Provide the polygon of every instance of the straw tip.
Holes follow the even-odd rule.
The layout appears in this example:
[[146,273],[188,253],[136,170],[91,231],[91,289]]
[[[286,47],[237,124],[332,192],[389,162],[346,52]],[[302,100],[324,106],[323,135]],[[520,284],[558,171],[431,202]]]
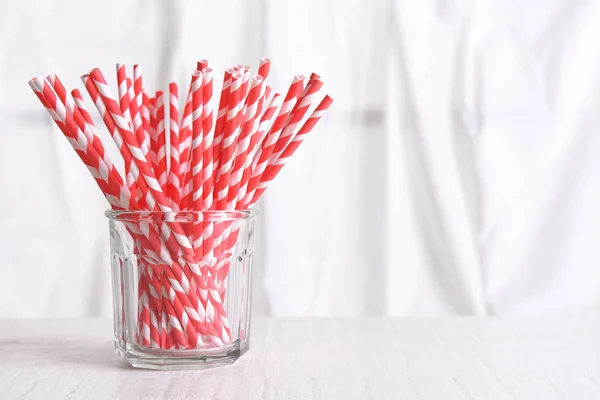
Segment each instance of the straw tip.
[[35,88],[37,84],[37,77],[35,77],[31,78],[28,82],[28,84],[32,89],[36,89]]

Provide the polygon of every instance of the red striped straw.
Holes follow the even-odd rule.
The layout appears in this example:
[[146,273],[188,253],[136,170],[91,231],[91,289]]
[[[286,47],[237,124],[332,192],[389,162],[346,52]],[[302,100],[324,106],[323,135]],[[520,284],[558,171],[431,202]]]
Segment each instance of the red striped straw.
[[119,100],[119,104],[125,118],[130,125],[130,129],[134,129],[131,116],[129,107],[130,99],[128,95],[128,88],[126,67],[124,64],[116,63],[117,79],[118,90]]
[[236,71],[229,69],[224,72],[224,75],[222,87],[215,126],[213,141],[213,169],[216,173],[219,165],[221,153],[221,145],[224,135],[227,117],[232,74]]
[[163,91],[157,91],[155,96],[156,98],[157,146],[156,152],[157,156],[157,164],[154,172],[157,178],[159,184],[164,192],[167,187],[168,176],[167,165],[166,129],[164,95]]
[[[202,210],[208,210],[212,209],[213,199],[214,174],[213,167],[213,139],[214,141],[212,100],[213,92],[213,71],[205,65],[198,65],[203,72],[202,92],[203,108],[202,118],[203,128],[203,166],[202,170],[203,178],[203,186],[202,191],[203,195],[202,204]],[[199,251],[202,257],[206,257],[209,253],[213,251],[213,238],[214,224],[211,222],[202,224],[202,246],[197,247],[197,255]]]
[[275,162],[268,165],[261,177],[261,180],[250,202],[246,204],[246,207],[252,207],[266,189],[268,185],[276,176],[304,139],[305,135],[309,133],[324,114],[327,109],[328,109],[334,100],[330,97],[326,95],[314,111],[300,129]]
[[180,185],[181,199],[180,201],[182,210],[188,210],[190,202],[188,200],[191,190],[191,172],[190,168],[192,143],[192,82],[190,81],[188,92],[180,125],[180,144],[179,148],[180,164]]
[[255,75],[252,79],[249,92],[244,107],[246,110],[239,137],[237,140],[237,146],[228,186],[226,207],[229,209],[234,209],[236,204],[239,190],[243,174],[244,167],[250,147],[254,124],[255,119],[260,111],[259,106],[261,102],[262,87],[263,78],[259,75]]
[[213,112],[212,107],[213,85],[213,70],[207,67],[203,69],[203,82],[202,87],[203,109],[203,154],[203,210],[211,210],[213,199],[214,172],[213,169],[213,142],[214,138],[213,125]]
[[[116,64],[118,90],[120,110],[121,109],[126,120],[129,124],[131,129],[134,129],[129,106],[130,100],[128,94],[128,81],[126,72],[126,68],[124,64]],[[130,191],[135,197],[137,190],[135,180],[133,180],[130,170],[132,160],[125,160],[125,166],[126,180]]]
[[239,131],[241,107],[242,108],[241,88],[243,77],[242,73],[237,72],[232,75],[232,81],[230,91],[227,117],[224,135],[221,146],[221,151],[218,170],[216,172],[216,191],[214,195],[216,199],[216,209],[225,209],[227,201],[227,195],[229,179],[231,174],[236,146],[236,142]]
[[149,97],[142,87],[142,121],[143,127],[148,144],[148,150],[150,147],[150,118],[149,101]]
[[149,152],[150,156],[150,160],[152,164],[155,170],[158,163],[158,159],[157,152],[159,147],[158,142],[157,134],[156,105],[156,98],[153,97],[149,99],[149,126],[150,144],[150,148]]
[[[195,71],[192,76],[192,161],[190,166],[192,179],[192,189],[191,196],[187,199],[191,203],[189,207],[195,211],[202,211],[203,205],[203,192],[204,178],[202,169],[204,164],[203,157],[204,150],[203,143],[203,94],[202,90],[203,76],[203,72]],[[202,239],[203,225],[201,221],[194,221],[193,226],[193,236],[192,243],[198,257],[200,257],[202,253],[201,247],[202,243]]]
[[134,71],[133,91],[129,91],[129,95],[132,102],[135,106],[135,112],[132,108],[134,122],[135,134],[141,149],[149,162],[149,150],[150,142],[149,131],[145,129],[144,122],[144,115],[143,76],[142,67],[136,63],[133,67]]
[[127,93],[126,95],[129,100],[129,110],[133,125],[133,131],[145,157],[148,157],[149,150],[143,148],[144,145],[145,135],[143,131],[143,124],[141,114],[137,104],[136,97],[134,90],[134,86],[129,78],[127,78],[128,85],[127,86]]
[[168,187],[167,192],[174,210],[179,210],[180,200],[180,185],[179,178],[180,174],[179,161],[179,106],[178,87],[177,83],[173,82],[169,84],[169,115],[170,119],[169,126],[169,136],[170,140],[169,149],[169,155],[170,163],[168,179]]
[[[263,142],[269,130],[273,124],[282,104],[283,98],[279,93],[273,93],[266,101],[267,106],[263,107],[263,111],[260,116],[259,125],[253,140],[254,146],[254,151],[252,154],[252,159]],[[252,162],[251,158],[250,162]]]
[[[225,209],[227,202],[228,185],[232,170],[236,147],[237,136],[238,138],[243,101],[241,95],[243,76],[241,72],[235,72],[231,78],[230,92],[228,97],[229,101],[224,133],[221,145],[220,159],[217,170],[215,172],[215,185],[213,195],[213,203],[216,209],[220,210]],[[227,224],[220,224],[216,227],[214,237],[213,246],[216,250],[216,254],[222,254],[224,250],[222,247],[222,234]],[[216,271],[210,270],[213,276]]]
[[242,82],[241,95],[241,99],[245,99],[248,93],[249,83],[251,76],[251,67],[247,66],[245,66],[238,71],[243,74]]
[[251,130],[251,137],[249,149],[246,159],[251,165],[251,161],[257,149],[258,145],[262,143],[262,140],[259,140],[261,134],[259,131],[260,125],[263,120],[263,116],[267,111],[272,101],[275,96],[271,96],[271,88],[265,85],[263,79],[263,84],[257,110],[256,116],[254,119]]

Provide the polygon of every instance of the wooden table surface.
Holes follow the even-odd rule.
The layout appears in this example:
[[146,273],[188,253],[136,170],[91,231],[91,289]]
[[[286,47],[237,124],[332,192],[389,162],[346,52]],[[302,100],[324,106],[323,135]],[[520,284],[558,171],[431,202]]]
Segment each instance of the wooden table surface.
[[0,320],[0,400],[22,399],[209,399],[213,400],[242,399],[443,399],[541,399],[600,399],[600,319],[511,319],[489,318],[406,319],[376,318],[344,319],[257,319],[253,322],[251,350],[234,365],[211,370],[168,372],[132,369],[121,362],[113,352],[111,320],[102,319],[58,320]]

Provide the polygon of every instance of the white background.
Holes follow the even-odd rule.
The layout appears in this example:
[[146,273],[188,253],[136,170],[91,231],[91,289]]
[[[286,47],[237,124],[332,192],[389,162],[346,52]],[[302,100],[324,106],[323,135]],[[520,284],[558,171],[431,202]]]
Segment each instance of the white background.
[[[598,2],[565,0],[526,1],[460,0],[152,1],[0,0],[0,317],[110,316],[108,228],[102,212],[108,207],[89,174],[26,85],[31,76],[56,72],[69,87],[80,86],[78,76],[99,65],[111,77],[115,62],[142,63],[150,88],[174,78],[184,83],[198,58],[208,58],[217,72],[237,63],[256,65],[262,55],[273,59],[271,85],[282,91],[295,73],[319,72],[336,103],[267,192],[260,206],[259,242],[255,287],[255,313],[292,316],[380,314],[393,315],[576,315],[597,313],[600,305],[600,56],[600,11]],[[115,160],[119,155],[104,130],[101,135]]]

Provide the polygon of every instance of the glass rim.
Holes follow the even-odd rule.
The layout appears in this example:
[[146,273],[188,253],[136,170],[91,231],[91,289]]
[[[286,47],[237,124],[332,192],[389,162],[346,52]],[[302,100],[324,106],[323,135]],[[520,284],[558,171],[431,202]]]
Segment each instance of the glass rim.
[[219,210],[197,211],[151,211],[129,210],[121,210],[107,209],[104,214],[109,220],[114,221],[128,222],[147,221],[159,222],[162,221],[172,222],[209,221],[229,221],[250,220],[256,217],[258,213],[257,209],[243,210]]

